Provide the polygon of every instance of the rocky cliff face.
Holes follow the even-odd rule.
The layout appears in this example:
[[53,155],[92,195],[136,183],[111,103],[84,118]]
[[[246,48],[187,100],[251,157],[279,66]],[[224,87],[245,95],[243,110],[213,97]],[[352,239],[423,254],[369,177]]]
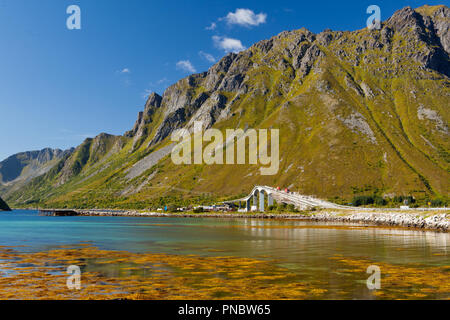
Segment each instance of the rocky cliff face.
[[[445,6],[425,6],[414,10],[408,7],[398,11],[377,30],[366,29],[349,32],[327,30],[317,35],[305,29],[283,32],[273,38],[259,42],[239,54],[228,54],[206,72],[189,76],[169,87],[162,96],[155,93],[150,96],[134,127],[122,137],[99,137],[105,146],[97,157],[92,158],[94,141],[86,141],[54,171],[33,182],[31,186],[9,197],[15,203],[28,201],[85,206],[101,206],[105,204],[142,205],[156,197],[178,193],[189,196],[207,193],[223,196],[248,192],[255,184],[280,185],[305,193],[325,197],[350,198],[353,194],[372,192],[386,195],[413,194],[417,197],[441,196],[448,197],[450,188],[449,159],[450,140],[448,131],[450,96],[449,8]],[[258,166],[245,165],[203,166],[175,166],[165,157],[170,151],[168,138],[175,129],[186,128],[192,132],[194,121],[203,121],[205,128],[280,128],[281,169],[275,177],[260,176]]]
[[54,186],[59,186],[63,185],[74,177],[75,177],[87,167],[97,168],[97,173],[103,170],[109,165],[104,161],[106,156],[110,156],[121,150],[123,146],[121,137],[102,133],[94,138],[87,138],[81,145],[76,148],[71,156],[66,158],[60,163],[61,169],[55,182]]
[[39,170],[41,168],[51,161],[61,159],[66,154],[71,152],[71,150],[63,151],[59,149],[53,149],[47,148],[42,150],[19,153],[9,157],[0,163],[0,183],[5,184],[13,181],[19,178],[23,178],[35,175]]
[[63,158],[72,153],[73,149],[62,151],[64,150],[47,148],[42,150],[19,153],[9,157],[0,163],[0,191],[2,194],[6,194],[13,190],[16,190],[34,178],[46,173]]
[[[430,7],[426,6],[415,10],[407,7],[397,12],[383,24],[382,29],[378,31],[334,32],[328,30],[316,35],[306,29],[284,32],[273,38],[257,43],[249,49],[238,54],[230,53],[207,72],[190,76],[169,87],[161,97],[155,93],[150,96],[144,112],[140,114],[135,127],[130,134],[140,139],[148,133],[145,126],[152,123],[151,117],[159,107],[162,111],[162,118],[152,139],[151,144],[162,141],[174,130],[187,124],[191,126],[194,120],[202,120],[209,127],[230,117],[232,108],[244,95],[263,96],[270,94],[267,99],[288,95],[296,84],[303,83],[312,70],[324,71],[326,58],[336,58],[336,63],[354,68],[361,67],[385,78],[409,75],[416,78],[432,78],[431,70],[450,77],[449,53],[450,55],[449,10],[446,6]],[[257,80],[259,75],[263,77],[266,72],[279,76],[276,88],[270,88],[270,82]],[[355,84],[348,73],[349,86],[354,86],[364,95],[373,95],[366,83]]]
[[124,137],[133,138],[133,142],[132,151],[139,147],[142,141],[141,140],[149,135],[148,129],[148,125],[152,125],[154,115],[159,108],[161,107],[162,97],[156,93],[152,93],[148,98],[145,107],[144,112],[140,112],[138,115],[138,118],[132,130],[126,133]]

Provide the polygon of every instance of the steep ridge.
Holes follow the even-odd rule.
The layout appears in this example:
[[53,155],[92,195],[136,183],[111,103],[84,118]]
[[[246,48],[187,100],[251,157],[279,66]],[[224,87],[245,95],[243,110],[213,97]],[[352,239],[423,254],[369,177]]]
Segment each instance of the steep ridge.
[[19,153],[9,157],[0,163],[0,193],[6,195],[19,189],[34,178],[46,173],[63,158],[73,152],[73,149],[63,151],[59,149],[53,149],[47,148],[42,150]]
[[[425,6],[414,10],[408,7],[398,11],[382,25],[381,30],[333,31],[327,30],[317,35],[305,29],[283,32],[268,40],[260,41],[245,51],[228,54],[206,72],[189,76],[169,87],[162,96],[155,93],[150,95],[132,130],[119,137],[104,134],[87,140],[49,172],[33,180],[20,190],[8,195],[5,199],[16,205],[37,204],[50,206],[95,207],[132,207],[143,208],[171,201],[175,198],[194,199],[209,197],[227,197],[247,193],[254,185],[285,186],[302,193],[348,201],[354,194],[374,193],[385,196],[412,195],[418,198],[449,197],[450,184],[449,151],[450,60],[449,8],[445,6]],[[261,176],[256,165],[174,165],[168,156],[171,149],[170,135],[175,129],[185,128],[192,132],[194,121],[202,121],[205,128],[213,127],[219,129],[280,128],[280,170],[276,176]]]

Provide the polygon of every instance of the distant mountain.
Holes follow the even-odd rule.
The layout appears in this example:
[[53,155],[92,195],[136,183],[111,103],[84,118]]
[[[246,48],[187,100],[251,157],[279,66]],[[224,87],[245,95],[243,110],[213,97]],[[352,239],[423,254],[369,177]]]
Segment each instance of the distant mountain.
[[6,196],[11,192],[13,192],[34,178],[46,173],[62,159],[72,153],[74,149],[65,151],[47,148],[39,151],[32,151],[19,153],[9,157],[0,163],[0,194]]
[[[190,76],[169,87],[162,96],[155,93],[150,96],[134,127],[122,136],[101,135],[85,141],[45,174],[35,178],[18,190],[8,193],[5,200],[14,205],[36,204],[55,207],[115,207],[144,208],[172,201],[176,198],[229,197],[249,192],[254,185],[285,186],[302,193],[348,201],[354,194],[375,193],[386,196],[413,195],[417,198],[442,197],[448,199],[450,191],[450,141],[449,137],[450,99],[450,12],[447,6],[425,6],[414,10],[408,7],[398,11],[382,25],[381,30],[333,31],[329,30],[316,34],[304,29],[283,32],[273,38],[259,42],[243,52],[228,54],[206,72]],[[262,176],[256,165],[174,165],[169,158],[171,148],[169,138],[173,131],[180,128],[192,129],[194,121],[203,121],[207,128],[213,127],[224,131],[228,128],[280,128],[280,172],[274,176]]]
[[7,204],[0,198],[0,211],[11,211],[11,210]]

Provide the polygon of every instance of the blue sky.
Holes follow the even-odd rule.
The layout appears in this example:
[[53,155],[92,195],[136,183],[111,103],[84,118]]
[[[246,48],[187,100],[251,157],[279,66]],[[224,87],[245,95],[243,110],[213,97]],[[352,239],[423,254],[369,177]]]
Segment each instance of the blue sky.
[[[266,39],[283,31],[304,27],[317,33],[327,28],[334,30],[352,30],[364,28],[368,17],[366,10],[372,3],[380,6],[383,21],[395,11],[408,5],[414,8],[426,4],[448,4],[448,1],[359,0],[353,1],[320,0],[312,1],[232,1],[112,0],[0,0],[0,160],[18,152],[50,147],[63,149],[78,145],[86,138],[105,132],[119,135],[132,128],[138,114],[143,108],[146,93],[153,91],[162,94],[166,87],[193,72],[205,71],[228,51],[250,46],[259,40]],[[67,7],[74,4],[81,8],[81,30],[68,30],[66,26]]]

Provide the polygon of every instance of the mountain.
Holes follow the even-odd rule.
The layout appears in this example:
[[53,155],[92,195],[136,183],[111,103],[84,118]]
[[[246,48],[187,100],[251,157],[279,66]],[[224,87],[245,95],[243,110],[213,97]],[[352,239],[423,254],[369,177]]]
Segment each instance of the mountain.
[[42,150],[19,153],[9,157],[0,163],[0,193],[7,196],[9,194],[19,189],[34,178],[46,173],[62,159],[70,154],[74,150],[69,150],[63,151],[59,149],[53,149],[47,148]]
[[11,210],[7,204],[0,198],[0,211],[11,211]]
[[[425,6],[414,10],[410,6],[400,10],[383,23],[381,30],[334,31],[328,30],[315,34],[305,29],[283,32],[268,40],[260,41],[245,51],[228,54],[206,72],[189,76],[169,87],[162,96],[155,93],[150,95],[133,128],[122,136],[101,135],[87,140],[45,174],[33,179],[20,189],[6,195],[6,201],[17,206],[36,204],[53,207],[110,207],[143,208],[165,204],[233,197],[249,192],[254,185],[284,186],[296,191],[342,202],[347,201],[357,194],[374,193],[390,197],[397,195],[413,195],[418,199],[449,198],[450,183],[449,150],[450,60],[449,8],[445,6]],[[276,176],[262,176],[257,165],[174,165],[169,156],[172,146],[169,135],[176,129],[185,128],[192,132],[194,121],[203,121],[206,128],[228,129],[273,128],[280,130],[280,170]]]

